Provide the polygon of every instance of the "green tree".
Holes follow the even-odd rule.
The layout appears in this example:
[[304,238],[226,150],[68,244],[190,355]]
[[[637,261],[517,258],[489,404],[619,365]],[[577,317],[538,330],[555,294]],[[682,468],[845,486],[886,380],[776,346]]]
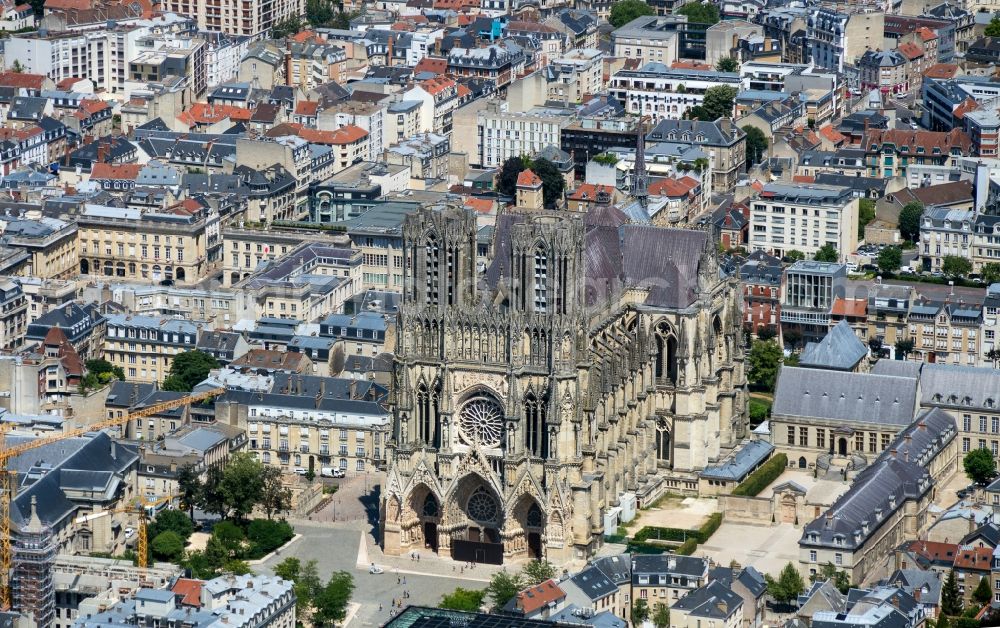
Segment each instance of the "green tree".
[[946,255],[943,260],[941,270],[945,275],[954,279],[958,279],[966,277],[971,272],[973,267],[971,261],[964,257],[953,255]]
[[475,590],[458,587],[452,593],[444,594],[438,608],[471,612],[479,612],[482,606],[486,594],[486,590]]
[[859,212],[858,235],[859,239],[864,237],[864,230],[867,225],[875,219],[875,199],[863,198],[859,202]]
[[105,359],[101,358],[86,360],[85,367],[88,373],[96,374],[104,383],[113,379],[121,380],[125,380],[125,373],[123,368],[119,366],[115,366]]
[[532,161],[530,165],[533,172],[542,180],[543,188],[543,199],[545,206],[550,208],[554,207],[561,201],[565,187],[565,179],[562,174],[551,161],[544,159],[538,159]]
[[1000,16],[994,14],[994,16],[986,27],[984,31],[984,35],[988,37],[1000,37]]
[[495,609],[501,609],[520,591],[524,588],[524,583],[520,574],[512,574],[504,570],[495,573],[486,589],[486,594],[490,599]]
[[301,571],[301,562],[298,558],[292,557],[288,557],[274,567],[274,575],[288,581],[295,582],[299,579]]
[[554,565],[547,561],[536,560],[532,560],[523,567],[521,573],[525,586],[537,585],[548,580],[556,577],[557,571]]
[[998,362],[1000,362],[1000,348],[993,347],[984,354],[984,357],[992,363],[995,369],[997,366]]
[[885,273],[894,273],[900,269],[902,264],[902,253],[900,248],[895,246],[887,246],[880,251],[877,258],[878,267]]
[[872,356],[877,357],[881,357],[884,347],[884,341],[881,337],[877,336],[871,336],[868,341],[868,345]]
[[712,3],[708,2],[698,2],[696,1],[685,4],[673,13],[688,16],[688,23],[710,26],[720,21],[720,15],[718,7]]
[[[701,105],[691,107],[687,112],[688,119],[695,119],[703,121],[715,121],[721,118],[728,118],[732,116],[734,103],[737,92],[736,88],[726,85],[719,85],[708,88],[705,92]],[[691,6],[691,2],[684,6]]]
[[781,571],[778,578],[774,579],[769,575],[766,576],[767,588],[768,593],[777,601],[781,603],[787,603],[797,598],[805,589],[805,584],[801,575],[792,563],[788,563]]
[[848,574],[844,571],[839,570],[831,563],[829,562],[822,566],[819,572],[812,575],[810,579],[814,582],[819,581],[832,581],[840,592],[846,594],[852,586]]
[[360,12],[347,12],[340,10],[335,15],[329,27],[345,30],[351,28],[351,20],[358,16]]
[[822,246],[814,255],[814,260],[822,262],[837,262],[839,259],[839,254],[835,247],[831,244],[827,243]]
[[168,376],[164,380],[161,388],[168,391],[189,392],[206,378],[211,370],[219,367],[217,360],[207,353],[197,350],[193,350],[180,353],[174,356]]
[[525,168],[524,161],[521,157],[511,157],[504,161],[497,176],[496,189],[499,194],[512,197],[516,194],[516,184],[518,176]]
[[302,19],[298,16],[292,16],[276,24],[272,28],[272,38],[279,39],[293,35],[301,31],[304,26]]
[[965,455],[963,462],[963,467],[967,476],[974,482],[981,484],[985,484],[997,476],[996,466],[994,457],[990,451],[982,448],[978,448],[971,451]]
[[[214,525],[211,536],[207,544],[206,551],[214,554],[214,558],[222,558],[215,563],[221,565],[231,559],[237,559],[243,556],[246,538],[242,528],[229,521],[221,521]],[[209,552],[209,546],[214,545]]]
[[225,563],[222,568],[222,572],[237,575],[246,575],[252,573],[252,571],[248,563],[242,560],[230,560]]
[[299,576],[296,582],[295,591],[298,602],[303,609],[311,609],[314,600],[323,588],[323,584],[318,573],[318,565],[316,560],[310,560],[302,564]]
[[942,613],[939,616],[934,628],[950,628],[950,622],[947,615]]
[[313,26],[325,26],[333,20],[335,11],[335,6],[328,0],[307,0],[306,5],[306,20]]
[[741,127],[746,134],[746,165],[748,169],[762,160],[766,153],[769,143],[767,138],[763,132],[757,127],[749,124]]
[[972,599],[978,604],[980,608],[991,602],[992,598],[992,591],[990,585],[990,576],[980,577],[978,585],[972,594]]
[[164,510],[157,514],[153,522],[148,527],[147,534],[150,538],[154,538],[160,534],[168,531],[176,533],[182,540],[186,542],[194,532],[194,524],[186,513],[176,510]]
[[150,546],[153,555],[156,559],[171,562],[178,562],[183,556],[185,543],[183,538],[175,532],[170,530],[166,530],[156,535],[152,540]]
[[623,0],[613,4],[610,12],[609,21],[613,27],[618,28],[626,24],[639,17],[651,15],[655,14],[654,10],[647,3],[640,0]]
[[739,67],[739,63],[735,58],[729,57],[722,57],[716,64],[715,69],[720,72],[725,72],[730,73],[738,71]]
[[914,349],[914,341],[911,339],[898,339],[894,345],[897,355],[898,353],[901,359],[905,359]]
[[245,521],[247,516],[260,501],[263,494],[264,484],[264,465],[247,452],[239,452],[231,456],[223,472],[220,488],[222,493],[227,513],[239,521]]
[[653,608],[652,621],[656,628],[665,628],[669,627],[670,615],[669,607],[663,603],[656,603]]
[[14,73],[24,73],[24,68],[22,64],[21,64],[19,60],[15,60],[11,67],[11,71]]
[[900,212],[899,217],[899,228],[901,236],[906,240],[912,242],[916,242],[919,236],[921,222],[924,209],[923,204],[917,201],[911,201],[904,206]]
[[785,257],[788,260],[792,262],[800,261],[805,259],[805,254],[798,250],[793,249],[786,252]]
[[633,601],[631,608],[630,617],[632,625],[637,626],[641,625],[645,620],[649,618],[650,610],[645,599],[640,599]]
[[267,466],[262,469],[262,490],[259,503],[269,520],[273,515],[284,513],[291,509],[291,490],[283,484],[281,471],[276,467]]
[[988,285],[1000,282],[1000,263],[994,262],[990,262],[982,265],[980,275],[983,281]]
[[184,465],[178,469],[177,482],[181,500],[181,506],[187,510],[189,514],[189,518],[193,521],[194,517],[194,510],[195,506],[199,505],[204,489],[199,473],[193,464],[189,463]]
[[963,606],[962,595],[958,587],[956,575],[953,568],[946,578],[941,590],[941,612],[946,615],[956,616],[962,613]]
[[224,493],[222,489],[222,484],[224,476],[222,467],[218,465],[214,465],[207,468],[205,481],[200,486],[198,493],[198,505],[206,512],[212,514],[216,514],[222,517],[228,516],[228,509]]
[[333,574],[327,583],[315,597],[313,601],[314,610],[312,618],[314,626],[332,626],[336,623],[344,620],[348,604],[354,589],[353,579],[350,573],[343,571],[338,571]]
[[280,547],[291,539],[295,535],[291,525],[284,521],[276,521],[268,519],[254,519],[247,527],[246,535],[251,547],[252,558],[263,556]]
[[749,353],[746,358],[748,365],[748,380],[757,387],[770,391],[774,389],[778,372],[784,356],[783,351],[776,341],[758,341],[752,343]]

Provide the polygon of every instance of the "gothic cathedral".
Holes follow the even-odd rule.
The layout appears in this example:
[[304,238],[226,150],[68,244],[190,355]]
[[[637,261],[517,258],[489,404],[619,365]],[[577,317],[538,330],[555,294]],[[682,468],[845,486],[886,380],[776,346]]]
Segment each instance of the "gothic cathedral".
[[557,211],[499,215],[486,260],[479,258],[476,218],[463,208],[426,208],[406,218],[403,229],[406,286],[397,322],[398,339],[392,398],[393,430],[386,451],[389,467],[381,511],[381,530],[386,554],[428,549],[461,560],[495,563],[532,556],[558,563],[589,557],[602,543],[605,513],[625,496],[647,504],[667,490],[696,492],[698,471],[728,454],[748,434],[738,280],[720,272],[715,241],[709,232],[630,224],[625,213],[601,204],[585,215]]

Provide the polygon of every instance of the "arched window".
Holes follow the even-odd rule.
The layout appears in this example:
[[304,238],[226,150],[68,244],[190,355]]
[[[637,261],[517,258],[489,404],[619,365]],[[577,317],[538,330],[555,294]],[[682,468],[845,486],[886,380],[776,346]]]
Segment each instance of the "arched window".
[[546,312],[548,303],[548,259],[546,254],[540,246],[535,252],[534,261],[534,288],[535,292],[534,299],[535,311],[540,312]]
[[525,448],[529,455],[543,458],[547,456],[547,431],[545,423],[545,409],[544,404],[539,402],[535,395],[529,393],[526,397],[524,403],[524,426]]
[[439,249],[437,240],[434,234],[429,234],[426,241],[425,246],[426,261],[425,265],[426,271],[426,298],[425,300],[428,305],[438,305]]
[[426,444],[430,444],[432,435],[431,412],[431,396],[425,384],[420,384],[417,389],[416,410],[416,416],[417,440]]

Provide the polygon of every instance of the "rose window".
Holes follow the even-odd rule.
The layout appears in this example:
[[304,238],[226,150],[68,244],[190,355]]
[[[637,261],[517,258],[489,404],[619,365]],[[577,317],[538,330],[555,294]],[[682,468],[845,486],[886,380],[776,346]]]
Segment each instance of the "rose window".
[[480,487],[473,493],[468,502],[467,511],[469,516],[476,521],[485,522],[495,522],[498,517],[500,508],[496,499],[484,488]]
[[459,436],[466,444],[491,448],[500,447],[503,434],[503,410],[499,403],[489,397],[482,396],[473,398],[464,405],[459,417]]

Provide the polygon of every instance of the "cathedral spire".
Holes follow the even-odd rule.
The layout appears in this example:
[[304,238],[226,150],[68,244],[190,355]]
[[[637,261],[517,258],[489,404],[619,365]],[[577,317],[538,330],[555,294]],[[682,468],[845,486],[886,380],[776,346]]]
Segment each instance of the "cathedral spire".
[[645,165],[644,156],[644,126],[645,116],[640,116],[636,128],[636,152],[634,165],[632,194],[635,199],[639,201],[641,207],[645,210],[648,206],[648,178]]

